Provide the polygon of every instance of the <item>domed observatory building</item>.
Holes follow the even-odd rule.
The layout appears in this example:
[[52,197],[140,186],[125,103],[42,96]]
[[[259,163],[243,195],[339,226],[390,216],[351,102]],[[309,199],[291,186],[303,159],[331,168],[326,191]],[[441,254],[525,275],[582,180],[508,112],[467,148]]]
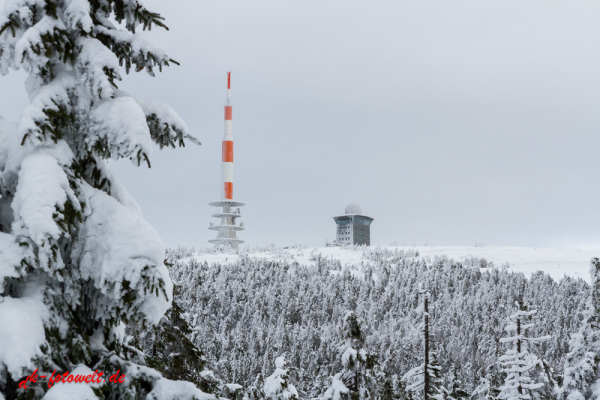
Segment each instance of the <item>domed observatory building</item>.
[[370,246],[370,225],[374,219],[370,217],[363,215],[360,207],[356,204],[349,204],[345,209],[345,215],[334,217],[334,220],[336,224],[336,244],[341,245],[347,244],[362,245]]

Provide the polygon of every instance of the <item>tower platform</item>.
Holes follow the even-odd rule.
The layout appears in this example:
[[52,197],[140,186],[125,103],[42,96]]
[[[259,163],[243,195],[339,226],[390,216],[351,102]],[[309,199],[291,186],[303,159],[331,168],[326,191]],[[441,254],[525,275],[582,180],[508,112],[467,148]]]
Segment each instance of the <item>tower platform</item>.
[[211,216],[218,218],[222,218],[219,225],[210,224],[209,229],[212,230],[217,231],[217,237],[208,241],[218,246],[229,247],[235,250],[239,250],[239,244],[244,243],[244,241],[237,238],[236,233],[238,231],[244,230],[243,223],[236,225],[236,219],[241,217],[240,207],[245,205],[244,203],[228,199],[218,201],[209,203],[209,205],[221,208],[221,211],[214,214]]

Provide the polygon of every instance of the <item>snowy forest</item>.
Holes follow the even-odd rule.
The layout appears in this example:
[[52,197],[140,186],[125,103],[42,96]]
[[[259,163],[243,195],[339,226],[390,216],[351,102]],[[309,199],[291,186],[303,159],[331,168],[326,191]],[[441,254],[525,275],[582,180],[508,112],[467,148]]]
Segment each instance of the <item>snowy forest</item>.
[[[171,275],[176,285],[175,300],[184,310],[184,318],[192,328],[190,339],[203,352],[208,368],[225,381],[238,383],[247,388],[261,387],[263,378],[273,373],[275,358],[285,357],[289,372],[288,384],[293,384],[300,398],[377,398],[420,399],[423,395],[424,336],[424,315],[428,316],[431,385],[429,398],[468,399],[530,398],[518,395],[541,399],[592,398],[592,384],[597,381],[596,330],[593,323],[600,298],[583,280],[565,276],[559,283],[540,271],[529,278],[475,258],[462,263],[445,258],[424,259],[416,252],[380,249],[364,249],[362,264],[343,268],[339,261],[323,258],[316,251],[313,266],[302,266],[285,258],[270,260],[243,256],[236,263],[218,264],[198,263],[190,250],[180,249],[168,251]],[[518,334],[510,329],[518,320],[521,329]],[[516,379],[508,380],[515,365],[518,369]],[[426,291],[429,301],[427,314],[423,308]],[[592,264],[592,272],[598,276],[598,261]],[[354,331],[348,327],[348,317],[355,322]],[[354,359],[348,357],[348,348],[354,349]],[[597,288],[600,283],[596,278],[592,287]],[[517,341],[521,349],[515,353]]]

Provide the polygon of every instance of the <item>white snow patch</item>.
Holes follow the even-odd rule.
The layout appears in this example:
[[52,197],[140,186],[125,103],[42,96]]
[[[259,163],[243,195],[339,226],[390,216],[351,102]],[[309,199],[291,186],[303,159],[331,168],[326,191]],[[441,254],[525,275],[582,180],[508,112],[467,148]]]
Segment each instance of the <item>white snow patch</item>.
[[[50,389],[42,399],[43,400],[97,400],[98,398],[93,391],[91,387],[97,387],[101,384],[96,383],[76,382],[68,382],[70,383],[56,382]],[[73,375],[82,375],[86,376],[95,373],[90,368],[84,365],[80,364],[69,373]]]
[[54,157],[40,152],[32,154],[25,158],[22,163],[17,190],[12,206],[15,214],[15,221],[13,225],[13,231],[17,234],[24,234],[38,244],[42,244],[48,236],[57,240],[61,232],[53,216],[57,208],[61,210],[68,198],[75,198],[65,173]]
[[16,138],[17,125],[5,120],[0,116],[0,170],[4,169],[7,160],[10,153],[10,149],[15,146]]
[[40,347],[45,341],[44,320],[49,316],[49,311],[43,301],[43,287],[35,281],[29,281],[22,296],[18,298],[0,296],[0,303],[0,350],[0,362],[4,364],[14,379],[20,379],[25,369],[33,369],[32,358],[41,355]]
[[92,20],[90,16],[90,4],[88,0],[67,0],[66,3],[65,14],[66,20],[69,25],[71,29],[77,29],[77,25],[80,25],[83,31],[87,33],[91,32],[93,24]]
[[345,368],[349,368],[349,363],[350,359],[357,360],[357,351],[351,347],[348,347],[344,352],[342,355],[342,364]]
[[194,385],[193,383],[185,381],[172,381],[161,377],[155,385],[153,389],[146,398],[146,400],[217,400],[214,395],[203,392]]
[[230,383],[231,384],[225,384],[225,385],[229,390],[229,391],[233,393],[234,392],[237,390],[243,389],[243,386],[238,384],[234,384]]
[[33,65],[42,65],[49,59],[42,50],[39,55],[35,53],[34,49],[39,48],[43,48],[42,43],[42,36],[48,34],[53,34],[55,29],[65,30],[65,26],[60,19],[55,19],[48,16],[43,16],[35,25],[27,29],[16,43],[15,50],[17,57],[17,67],[27,70],[31,69]]
[[115,301],[120,299],[123,282],[128,281],[129,287],[134,288],[140,283],[140,277],[144,274],[156,280],[162,279],[168,300],[160,293],[149,293],[140,297],[141,311],[151,323],[156,324],[170,306],[173,287],[164,260],[164,246],[157,233],[141,216],[130,212],[130,210],[102,191],[94,189],[88,185],[84,185],[90,213],[85,220],[81,231],[82,247],[78,249],[81,259],[79,264],[83,280],[90,277],[94,280],[96,287],[100,287],[105,295],[111,296]]
[[[436,257],[446,257],[459,261],[463,261],[470,258],[481,258],[493,263],[495,267],[507,267],[510,271],[522,273],[528,276],[538,271],[543,271],[557,281],[566,276],[583,279],[590,282],[589,265],[591,258],[600,256],[600,251],[596,250],[514,247],[487,246],[389,246],[378,248],[393,251],[417,251],[420,257],[432,260]],[[316,258],[327,261],[339,261],[343,267],[352,267],[359,272],[361,265],[368,263],[362,252],[376,249],[379,247],[350,247],[291,248],[287,249],[275,248],[257,250],[249,249],[244,249],[239,253],[223,253],[215,252],[211,249],[202,250],[193,256],[199,262],[226,264],[232,264],[237,262],[241,256],[247,256],[255,259],[278,260],[286,260],[303,265],[316,265]]]
[[0,293],[2,293],[4,288],[4,279],[11,277],[18,277],[19,274],[16,268],[20,265],[23,253],[21,247],[17,244],[13,235],[0,232]]
[[296,388],[288,382],[286,387],[281,387],[285,382],[283,376],[287,374],[286,365],[285,357],[281,356],[275,359],[276,368],[272,375],[266,378],[264,382],[264,392],[266,398],[288,399],[294,396],[299,397]]
[[188,134],[189,130],[187,125],[174,109],[167,105],[146,100],[136,99],[137,102],[143,110],[146,115],[154,114],[162,121],[170,125],[178,127]]
[[79,43],[82,49],[78,58],[78,63],[77,67],[80,72],[81,77],[84,86],[88,88],[91,94],[96,98],[105,99],[114,97],[115,89],[110,82],[104,70],[110,70],[115,72],[115,79],[121,79],[118,73],[119,67],[119,61],[116,55],[97,39],[93,38],[80,38]]
[[[102,102],[92,113],[92,118],[99,128],[97,137],[108,142],[110,148],[115,148],[119,150],[112,153],[112,159],[136,157],[139,150],[148,155],[152,152],[152,143],[148,126],[146,121],[146,117],[142,109],[134,99],[130,97],[119,97]],[[90,142],[89,146],[95,144]]]
[[42,121],[46,121],[48,118],[44,110],[58,111],[60,105],[68,104],[69,100],[69,91],[76,86],[74,77],[68,73],[60,73],[56,78],[46,85],[39,87],[28,80],[30,103],[25,108],[19,122],[18,129],[22,136],[29,134],[28,140],[32,142],[42,141],[41,137],[42,133],[40,128],[36,122]]
[[340,378],[341,378],[342,373],[338,373],[333,377],[331,386],[328,389],[324,395],[323,399],[340,400],[341,398],[341,394],[345,394],[349,393],[349,389],[345,385]]

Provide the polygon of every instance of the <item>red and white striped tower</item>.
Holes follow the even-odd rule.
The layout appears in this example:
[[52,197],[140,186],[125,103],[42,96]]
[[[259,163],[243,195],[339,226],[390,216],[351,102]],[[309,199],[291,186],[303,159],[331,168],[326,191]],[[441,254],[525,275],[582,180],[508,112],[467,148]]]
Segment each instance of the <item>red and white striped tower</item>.
[[227,99],[225,107],[224,136],[222,143],[222,179],[223,191],[222,198],[230,200],[233,199],[233,146],[232,123],[231,87],[231,73],[227,72]]
[[[241,217],[240,208],[244,203],[238,202],[233,200],[233,146],[232,123],[232,110],[230,90],[231,90],[231,73],[227,72],[227,100],[225,106],[225,124],[224,135],[222,143],[222,161],[221,184],[221,200],[216,202],[209,203],[209,205],[222,208],[222,211],[213,214],[213,217],[221,218],[220,225],[215,225],[211,223],[209,229],[218,231],[217,238],[208,241],[216,246],[230,247],[235,250],[239,250],[239,244],[245,241],[236,238],[236,231],[243,230],[243,224],[236,225],[236,219]],[[234,211],[233,207],[237,207]]]

